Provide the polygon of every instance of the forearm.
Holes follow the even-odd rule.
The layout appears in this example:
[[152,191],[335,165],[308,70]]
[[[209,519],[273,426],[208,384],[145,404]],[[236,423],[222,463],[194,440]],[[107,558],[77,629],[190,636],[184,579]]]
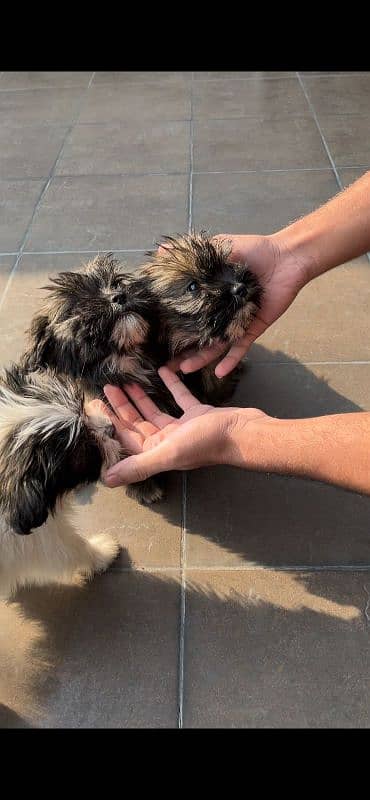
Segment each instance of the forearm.
[[320,274],[351,259],[370,251],[370,170],[348,188],[334,197],[325,205],[274,234],[270,238],[282,254],[292,254],[296,260],[304,264],[307,270],[308,281]]
[[364,412],[294,420],[282,420],[270,418],[257,420],[252,424],[243,418],[242,413],[237,413],[229,435],[227,463],[252,470],[310,478],[339,486],[370,495],[370,413]]

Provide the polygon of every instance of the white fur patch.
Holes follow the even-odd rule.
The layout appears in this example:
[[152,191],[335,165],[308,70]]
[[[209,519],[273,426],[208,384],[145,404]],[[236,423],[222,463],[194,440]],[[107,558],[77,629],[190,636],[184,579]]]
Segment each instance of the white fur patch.
[[148,335],[149,325],[141,316],[133,313],[128,313],[115,324],[112,334],[112,339],[119,348],[121,350],[129,350],[143,343]]

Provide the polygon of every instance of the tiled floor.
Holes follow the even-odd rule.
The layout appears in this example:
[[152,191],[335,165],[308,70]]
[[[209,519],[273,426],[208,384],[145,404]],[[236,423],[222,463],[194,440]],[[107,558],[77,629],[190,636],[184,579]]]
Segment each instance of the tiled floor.
[[[166,502],[149,511],[128,500],[122,490],[95,489],[78,494],[75,521],[89,533],[114,529],[122,544],[122,555],[107,573],[87,586],[71,585],[21,591],[10,603],[0,605],[0,727],[370,727],[370,498],[314,483],[220,468],[171,477]],[[248,73],[9,73],[0,74],[0,355],[3,365],[20,354],[24,330],[40,300],[39,288],[49,274],[76,266],[99,250],[116,251],[132,269],[161,235],[205,226],[214,232],[271,232],[319,205],[370,167],[370,74]],[[326,275],[307,287],[284,317],[252,348],[246,372],[234,401],[286,417],[370,409],[370,264],[365,256]]]

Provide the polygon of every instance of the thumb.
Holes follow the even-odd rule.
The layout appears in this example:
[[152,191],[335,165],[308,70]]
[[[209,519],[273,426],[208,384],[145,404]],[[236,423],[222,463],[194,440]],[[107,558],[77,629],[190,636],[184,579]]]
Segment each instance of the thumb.
[[160,472],[170,471],[171,467],[168,449],[167,445],[158,445],[157,447],[129,457],[123,460],[107,471],[104,477],[104,482],[108,487],[113,488],[123,484],[128,484],[140,482],[151,476]]

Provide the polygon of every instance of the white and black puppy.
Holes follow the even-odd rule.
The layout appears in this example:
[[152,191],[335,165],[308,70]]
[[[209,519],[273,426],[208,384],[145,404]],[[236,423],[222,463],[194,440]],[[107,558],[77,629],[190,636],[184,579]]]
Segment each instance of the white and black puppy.
[[95,572],[105,570],[118,553],[119,545],[110,535],[102,534],[90,539],[83,538],[74,528],[71,503],[63,497],[80,485],[97,481],[104,471],[117,462],[123,455],[119,444],[114,438],[113,427],[106,415],[96,408],[96,403],[86,404],[81,390],[76,382],[58,378],[53,373],[28,373],[22,368],[15,365],[0,375],[0,595],[7,596],[19,586],[32,583],[41,584],[69,579],[77,572],[91,577]]

